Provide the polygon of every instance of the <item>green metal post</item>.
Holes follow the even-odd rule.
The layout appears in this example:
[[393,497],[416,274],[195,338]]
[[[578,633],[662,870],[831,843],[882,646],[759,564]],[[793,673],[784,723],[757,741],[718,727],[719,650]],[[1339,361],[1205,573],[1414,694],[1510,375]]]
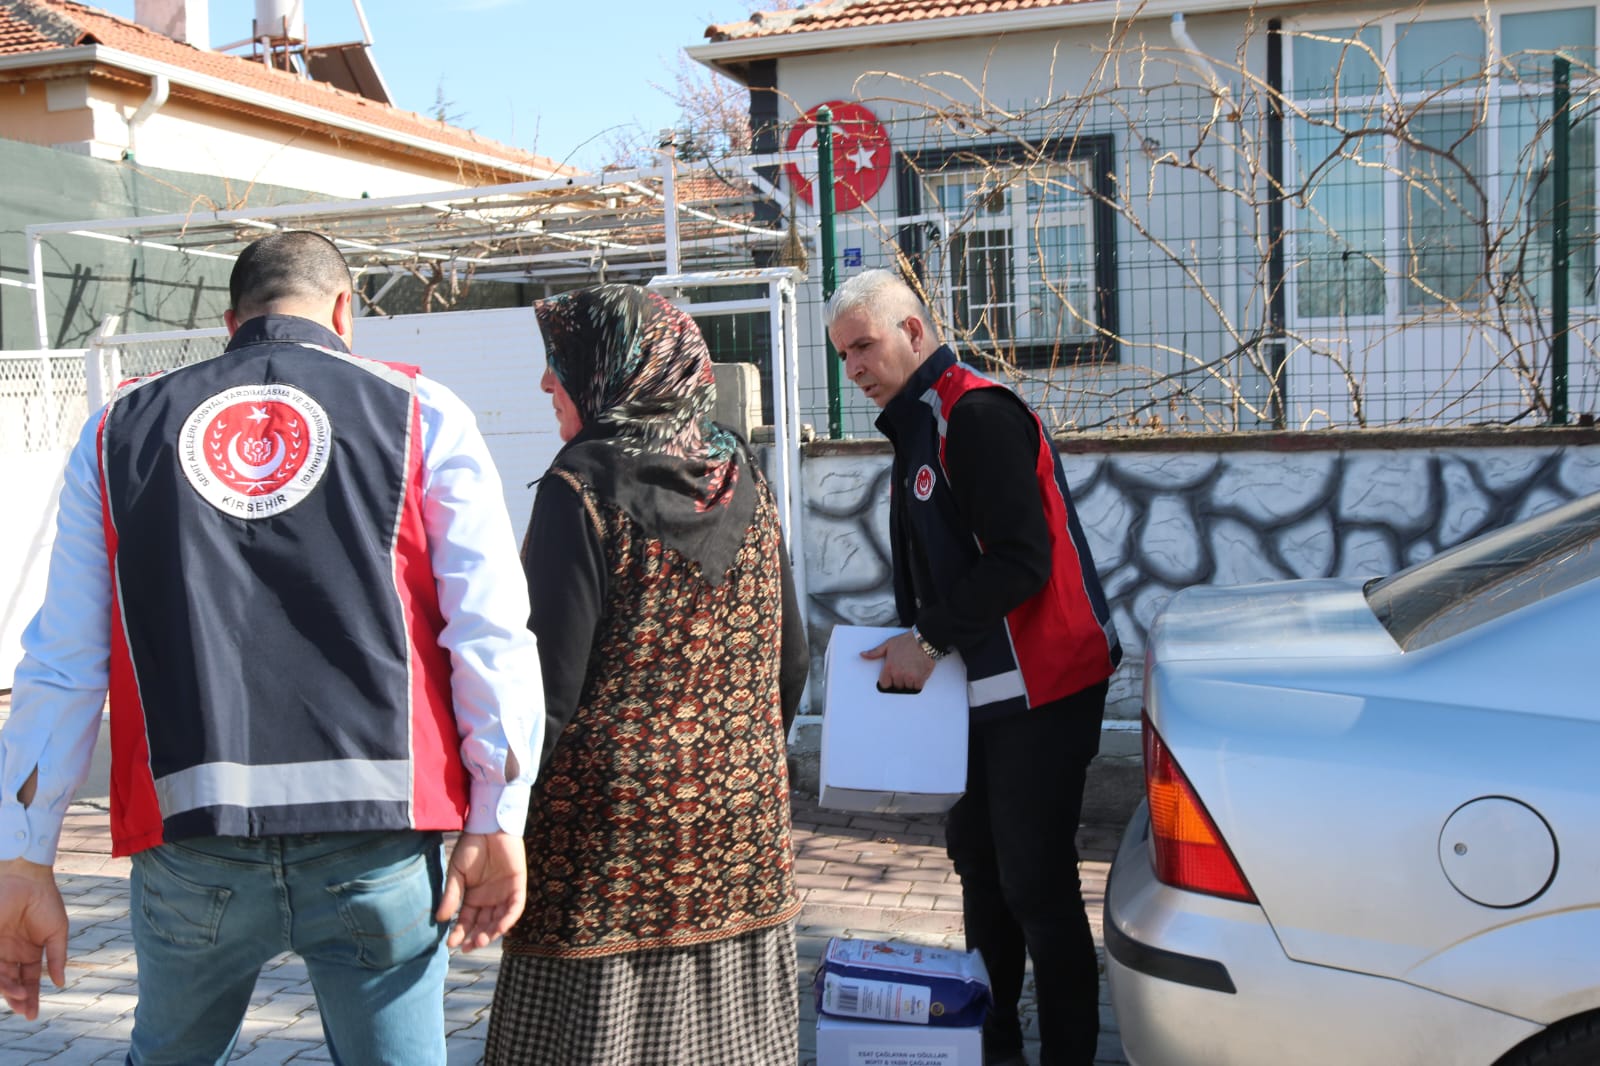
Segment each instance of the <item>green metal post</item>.
[[1570,205],[1569,194],[1570,116],[1570,60],[1558,56],[1554,61],[1553,179],[1552,184],[1553,198],[1551,344],[1551,418],[1553,424],[1562,425],[1568,422],[1568,300]]
[[[816,116],[818,167],[818,178],[814,187],[818,198],[821,231],[822,293],[824,301],[832,297],[837,285],[837,269],[835,227],[834,166],[831,109],[824,105],[818,109]],[[842,411],[840,362],[830,337],[826,340],[826,366],[828,393],[828,430],[830,439],[842,438]]]

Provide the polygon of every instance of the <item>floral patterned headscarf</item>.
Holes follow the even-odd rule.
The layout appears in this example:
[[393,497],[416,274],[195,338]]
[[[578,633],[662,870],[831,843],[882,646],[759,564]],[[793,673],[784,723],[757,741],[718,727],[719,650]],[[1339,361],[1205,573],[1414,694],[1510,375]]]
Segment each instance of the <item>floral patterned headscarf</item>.
[[691,317],[659,296],[632,285],[607,284],[560,295],[534,304],[551,369],[583,419],[583,439],[601,440],[619,452],[624,462],[666,458],[682,461],[700,509],[726,504],[738,474],[734,456],[738,441],[731,431],[711,421],[716,399],[712,363],[705,341]]
[[690,460],[724,460],[735,446],[731,434],[709,420],[715,404],[712,364],[705,341],[690,316],[655,294],[631,285],[609,284],[560,295],[534,304],[544,337],[549,365],[576,406],[585,426],[607,426],[607,436],[623,438],[640,446]]

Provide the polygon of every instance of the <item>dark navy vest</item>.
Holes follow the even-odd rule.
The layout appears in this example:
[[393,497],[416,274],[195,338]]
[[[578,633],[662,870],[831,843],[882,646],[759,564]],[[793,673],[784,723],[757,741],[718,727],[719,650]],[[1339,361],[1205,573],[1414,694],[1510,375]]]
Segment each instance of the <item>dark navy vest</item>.
[[442,626],[423,527],[420,413],[414,393],[415,370],[352,357],[332,332],[301,318],[269,316],[245,322],[222,357],[127,384],[108,405],[101,426],[101,475],[115,596],[112,642],[113,838],[117,855],[185,837],[419,828],[460,828],[468,799],[450,702],[448,658],[436,641]]
[[[1059,700],[1109,678],[1122,656],[1107,602],[1066,483],[1059,456],[1037,415],[1028,409],[1039,429],[1039,451],[1033,462],[1051,536],[1052,573],[1045,587],[1009,614],[980,644],[959,648],[967,669],[969,705],[976,721]],[[913,623],[921,606],[940,603],[951,584],[975,565],[984,550],[959,512],[944,463],[948,411],[972,389],[995,388],[1023,404],[1009,388],[959,362],[949,347],[941,346],[920,366],[879,417],[878,426],[893,442],[895,452],[891,485],[891,533],[895,557],[894,580],[897,608],[903,625]]]

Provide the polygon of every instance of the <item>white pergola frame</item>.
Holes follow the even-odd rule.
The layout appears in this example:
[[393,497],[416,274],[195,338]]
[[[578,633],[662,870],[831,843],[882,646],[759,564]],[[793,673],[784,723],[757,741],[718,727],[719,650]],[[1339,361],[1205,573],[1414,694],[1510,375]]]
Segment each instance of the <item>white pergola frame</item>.
[[[757,172],[800,157],[795,152],[733,157],[699,168],[682,163],[411,195],[109,219],[41,223],[25,227],[30,281],[3,281],[31,292],[36,338],[41,349],[51,348],[44,274],[44,241],[60,235],[119,243],[186,256],[232,261],[248,242],[269,232],[307,228],[327,234],[350,257],[359,275],[408,273],[419,261],[470,271],[476,280],[526,282],[610,272],[641,282],[658,273],[677,274],[700,265],[724,265],[736,252],[779,246],[786,231],[754,225],[738,213],[718,213],[717,204],[743,204],[759,197],[784,206],[788,195]],[[683,181],[701,169],[733,195],[698,202],[681,194]]]

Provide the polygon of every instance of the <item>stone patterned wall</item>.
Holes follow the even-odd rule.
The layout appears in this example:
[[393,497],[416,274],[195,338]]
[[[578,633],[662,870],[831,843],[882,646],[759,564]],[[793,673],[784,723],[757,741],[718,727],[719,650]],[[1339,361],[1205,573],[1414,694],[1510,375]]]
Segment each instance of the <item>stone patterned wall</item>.
[[[1175,591],[1192,584],[1230,585],[1285,578],[1384,575],[1486,531],[1600,489],[1600,441],[1550,445],[1462,443],[1439,447],[1434,436],[1414,435],[1417,446],[1359,447],[1349,443],[1324,450],[1204,450],[1204,438],[1170,449],[1065,454],[1064,465],[1126,652],[1108,701],[1108,718],[1138,719],[1145,637],[1154,618]],[[890,579],[887,504],[890,459],[884,447],[829,448],[804,459],[804,546],[815,669],[813,692],[820,692],[822,653],[834,623],[889,625],[896,623]]]

